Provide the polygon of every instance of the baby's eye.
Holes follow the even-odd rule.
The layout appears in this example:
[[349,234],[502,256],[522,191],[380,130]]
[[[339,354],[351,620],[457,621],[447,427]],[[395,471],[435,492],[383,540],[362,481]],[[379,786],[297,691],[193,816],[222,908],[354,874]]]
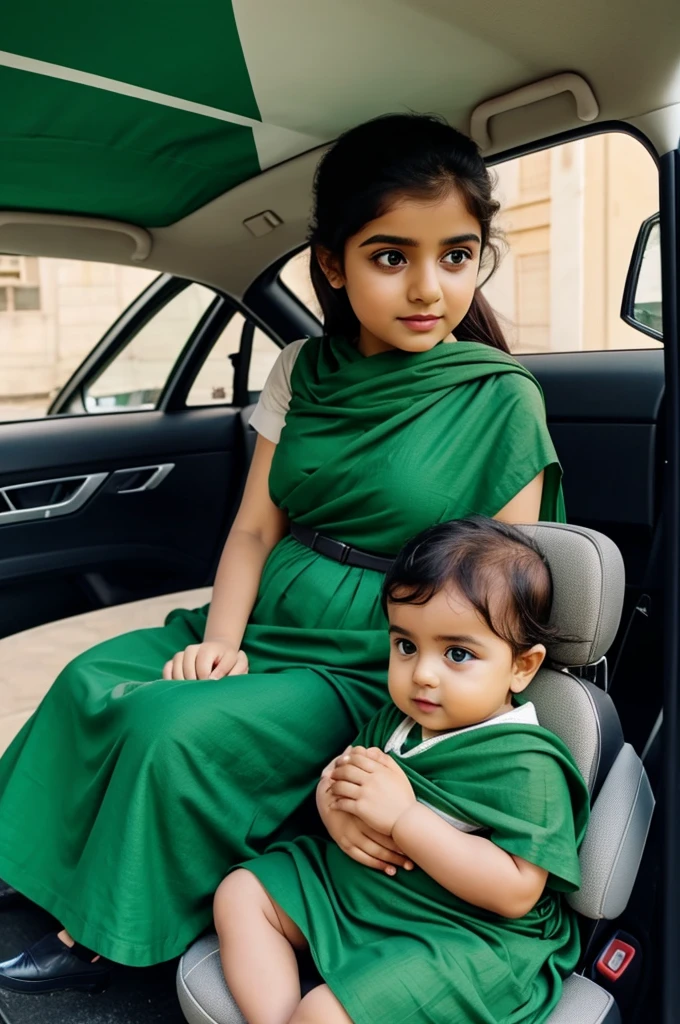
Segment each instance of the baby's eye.
[[452,647],[447,650],[445,655],[447,659],[457,664],[462,664],[469,660],[474,659],[474,655],[469,651],[459,647]]
[[389,250],[378,253],[371,257],[372,261],[382,267],[396,267],[401,265],[406,262],[404,255],[399,250]]
[[406,656],[411,655],[416,652],[416,647],[414,643],[405,639],[396,639],[395,644],[396,648],[400,654]]
[[455,266],[460,266],[465,262],[472,259],[472,254],[469,250],[456,249],[444,255],[443,260]]

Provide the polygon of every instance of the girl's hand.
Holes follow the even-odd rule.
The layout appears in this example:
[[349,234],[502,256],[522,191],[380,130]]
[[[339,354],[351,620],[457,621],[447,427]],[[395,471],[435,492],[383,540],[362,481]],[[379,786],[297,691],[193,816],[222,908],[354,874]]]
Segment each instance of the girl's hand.
[[347,754],[341,756],[331,774],[330,794],[332,799],[330,806],[332,810],[345,812],[358,817],[372,829],[390,836],[399,817],[416,802],[415,794],[407,776],[395,761],[378,748],[355,747]]
[[395,876],[398,866],[407,870],[413,870],[413,862],[406,858],[391,837],[382,834],[371,828],[354,815],[330,809],[332,799],[329,794],[330,778],[323,775],[317,788],[317,804],[320,815],[328,832],[343,852],[362,865],[381,871],[391,876]]
[[226,642],[217,640],[188,646],[185,650],[177,653],[163,668],[163,679],[186,680],[211,679],[219,679],[226,676],[248,674],[248,660],[244,651],[238,650]]

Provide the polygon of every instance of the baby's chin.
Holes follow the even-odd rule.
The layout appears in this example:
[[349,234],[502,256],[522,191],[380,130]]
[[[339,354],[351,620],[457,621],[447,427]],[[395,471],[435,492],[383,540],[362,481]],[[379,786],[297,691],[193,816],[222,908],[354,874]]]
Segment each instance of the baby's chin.
[[433,712],[424,712],[418,709],[417,706],[411,706],[407,713],[423,730],[431,735],[448,732],[452,730],[464,727],[459,722],[452,719],[451,716],[440,710]]

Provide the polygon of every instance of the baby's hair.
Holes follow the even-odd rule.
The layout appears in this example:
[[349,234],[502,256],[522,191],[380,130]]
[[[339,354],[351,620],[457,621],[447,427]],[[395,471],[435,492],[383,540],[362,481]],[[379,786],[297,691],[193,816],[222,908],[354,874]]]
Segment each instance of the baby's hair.
[[[492,194],[494,182],[475,143],[437,116],[408,113],[381,116],[352,128],[340,136],[319,162],[314,183],[314,204],[309,234],[311,279],[324,316],[324,328],[327,334],[355,338],[360,327],[344,288],[334,289],[327,280],[316,257],[316,247],[328,250],[342,266],[346,242],[368,223],[384,214],[392,202],[404,197],[436,201],[444,199],[453,187],[460,193],[468,210],[481,224],[481,265],[490,267],[490,277],[500,261],[499,235],[493,224],[500,205]],[[477,290],[470,309],[456,331],[461,340],[477,341],[508,352],[509,348],[493,311],[481,292]]]
[[422,605],[443,590],[451,589],[461,592],[495,634],[509,644],[515,656],[537,644],[548,645],[575,639],[563,635],[549,623],[553,590],[550,569],[538,545],[523,532],[509,524],[479,516],[473,516],[436,525],[420,533],[402,548],[386,576],[382,595],[383,607],[386,611],[388,603]]

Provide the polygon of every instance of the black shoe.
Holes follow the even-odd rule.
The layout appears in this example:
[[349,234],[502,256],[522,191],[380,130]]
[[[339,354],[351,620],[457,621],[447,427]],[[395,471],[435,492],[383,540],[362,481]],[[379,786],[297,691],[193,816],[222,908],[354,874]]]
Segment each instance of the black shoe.
[[21,895],[12,887],[0,879],[0,910],[13,906],[22,899]]
[[77,944],[70,948],[59,939],[57,933],[51,933],[17,956],[0,964],[0,988],[29,993],[43,993],[69,989],[92,992],[99,992],[105,989],[110,979],[110,963],[101,959],[91,963],[92,952]]

